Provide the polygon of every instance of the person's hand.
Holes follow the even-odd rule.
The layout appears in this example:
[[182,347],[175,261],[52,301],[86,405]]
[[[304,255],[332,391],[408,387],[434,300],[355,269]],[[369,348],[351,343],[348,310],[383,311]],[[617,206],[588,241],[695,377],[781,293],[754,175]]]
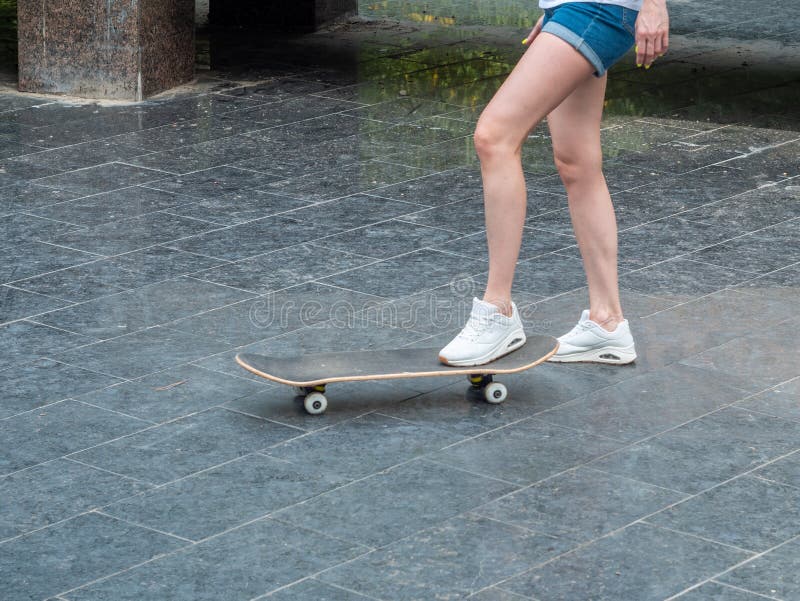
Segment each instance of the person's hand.
[[669,43],[669,18],[665,0],[644,0],[635,25],[636,53],[636,61],[637,67],[644,66],[647,70],[656,58],[661,56],[667,51]]
[[537,22],[533,28],[530,33],[526,38],[522,40],[522,45],[530,45],[537,36],[541,32],[544,15],[542,15]]

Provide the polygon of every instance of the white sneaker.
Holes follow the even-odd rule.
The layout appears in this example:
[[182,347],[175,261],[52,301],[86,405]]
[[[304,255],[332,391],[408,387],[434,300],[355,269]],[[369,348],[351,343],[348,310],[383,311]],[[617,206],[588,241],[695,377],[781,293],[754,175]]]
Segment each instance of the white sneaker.
[[490,362],[519,348],[525,343],[526,339],[516,305],[512,302],[512,314],[510,318],[502,314],[494,304],[474,298],[472,311],[469,319],[462,331],[439,353],[439,358],[442,363],[453,366],[465,366],[480,365]]
[[568,333],[558,338],[560,346],[556,353],[548,361],[553,362],[592,362],[614,364],[627,364],[632,362],[636,359],[636,355],[634,343],[627,319],[620,322],[612,333],[608,331],[589,319],[589,310],[584,310],[578,324]]

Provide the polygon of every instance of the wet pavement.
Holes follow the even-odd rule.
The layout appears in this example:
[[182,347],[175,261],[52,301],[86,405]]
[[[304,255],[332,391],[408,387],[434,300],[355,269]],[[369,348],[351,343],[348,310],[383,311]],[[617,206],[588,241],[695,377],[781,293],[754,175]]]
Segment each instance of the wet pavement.
[[[328,599],[618,600],[800,599],[800,372],[797,303],[800,278],[800,51],[792,33],[800,30],[798,15],[742,3],[673,3],[673,50],[646,73],[627,58],[611,74],[603,135],[606,173],[618,213],[623,304],[641,355],[635,366],[545,365],[505,379],[511,397],[501,406],[488,405],[468,392],[467,382],[447,378],[330,385],[328,413],[309,417],[289,389],[248,376],[232,359],[240,351],[288,356],[302,352],[444,344],[459,328],[487,273],[480,176],[470,137],[480,111],[521,53],[519,42],[537,15],[527,2],[429,4],[385,1],[362,7],[366,19],[300,38],[206,32],[198,38],[199,81],[141,104],[67,102],[4,91],[0,95],[0,368],[4,383],[0,417],[0,570],[8,601]],[[572,326],[586,304],[585,281],[545,128],[538,128],[523,151],[529,191],[527,230],[515,285],[528,332],[560,335]]]

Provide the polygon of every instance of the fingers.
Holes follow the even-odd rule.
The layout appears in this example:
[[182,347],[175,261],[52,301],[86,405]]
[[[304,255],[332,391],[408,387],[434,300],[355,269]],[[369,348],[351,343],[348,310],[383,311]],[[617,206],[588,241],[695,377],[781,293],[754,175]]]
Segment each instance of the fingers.
[[636,63],[637,67],[642,67],[644,63],[646,46],[646,38],[643,36],[637,36],[636,47],[635,45],[636,59]]

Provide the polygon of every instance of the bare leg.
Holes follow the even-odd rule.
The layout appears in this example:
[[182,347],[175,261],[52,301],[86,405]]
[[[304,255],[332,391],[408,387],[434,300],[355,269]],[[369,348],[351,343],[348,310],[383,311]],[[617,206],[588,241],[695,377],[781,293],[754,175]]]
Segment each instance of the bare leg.
[[619,297],[617,267],[617,226],[612,202],[602,171],[602,158],[600,129],[606,81],[606,77],[587,79],[555,109],[547,117],[553,141],[555,161],[568,194],[570,212],[575,233],[584,263],[589,289],[591,319],[611,332],[623,318]]
[[546,32],[539,34],[482,113],[475,130],[475,147],[480,159],[483,180],[489,259],[489,275],[484,300],[494,303],[508,316],[511,311],[511,290],[516,263],[518,259],[526,207],[526,190],[521,164],[521,148],[529,132],[583,82],[592,77],[593,69],[585,58],[561,39]]

